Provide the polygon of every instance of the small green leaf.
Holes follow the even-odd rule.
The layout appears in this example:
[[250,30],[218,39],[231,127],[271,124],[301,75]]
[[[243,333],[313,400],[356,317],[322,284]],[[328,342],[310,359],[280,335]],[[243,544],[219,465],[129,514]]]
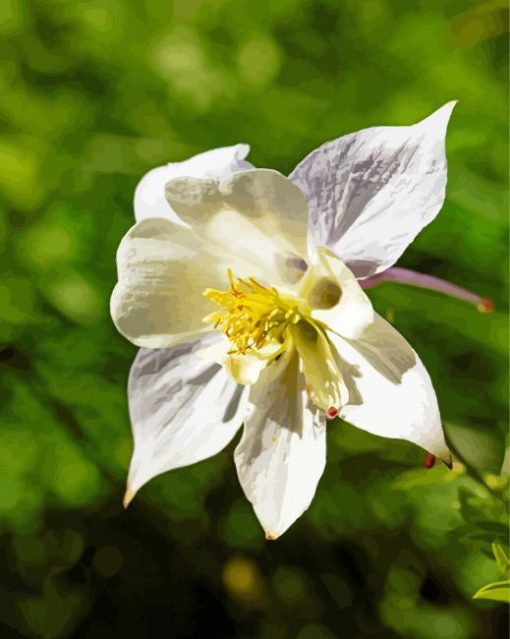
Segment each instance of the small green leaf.
[[496,582],[488,584],[480,589],[473,597],[473,599],[486,599],[501,602],[510,603],[510,580],[505,580],[507,581]]
[[480,497],[470,490],[464,487],[460,487],[458,493],[461,512],[466,522],[480,521],[495,522],[506,522],[507,514],[506,505],[491,495]]
[[489,473],[500,474],[505,453],[505,442],[499,430],[486,428],[482,429],[466,425],[454,424],[449,422],[444,424],[447,439],[453,451],[465,465],[471,468],[480,474]]
[[461,486],[458,491],[458,497],[460,505],[461,513],[466,522],[470,522],[482,520],[491,520],[494,518],[488,516],[487,509],[487,505],[490,505],[490,500],[479,498],[470,490]]
[[492,550],[498,566],[502,576],[507,576],[510,569],[510,560],[506,553],[504,549],[499,543],[493,542],[492,545]]

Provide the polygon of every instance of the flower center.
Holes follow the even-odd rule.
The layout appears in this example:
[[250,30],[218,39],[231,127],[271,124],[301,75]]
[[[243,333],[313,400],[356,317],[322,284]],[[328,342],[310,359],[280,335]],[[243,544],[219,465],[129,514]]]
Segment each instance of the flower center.
[[265,286],[252,277],[246,279],[234,278],[232,271],[228,269],[229,288],[225,291],[207,288],[202,294],[221,308],[204,318],[205,322],[211,323],[228,337],[232,344],[229,354],[245,354],[252,351],[259,351],[266,347],[270,347],[272,358],[285,349],[286,329],[300,321],[303,317],[298,309],[299,300],[290,296],[282,296],[275,288]]
[[[215,329],[221,330],[230,341],[229,356],[223,363],[236,383],[243,384],[255,383],[261,368],[271,364],[287,349],[294,349],[302,363],[300,367],[305,379],[308,396],[315,405],[326,412],[329,419],[336,417],[340,406],[347,401],[348,392],[330,347],[324,326],[312,319],[310,307],[303,299],[279,292],[273,287],[264,286],[253,277],[247,279],[235,278],[229,268],[228,273],[229,286],[226,291],[207,288],[202,294],[220,308],[204,318],[203,322],[212,323]],[[253,365],[258,373],[253,376]]]

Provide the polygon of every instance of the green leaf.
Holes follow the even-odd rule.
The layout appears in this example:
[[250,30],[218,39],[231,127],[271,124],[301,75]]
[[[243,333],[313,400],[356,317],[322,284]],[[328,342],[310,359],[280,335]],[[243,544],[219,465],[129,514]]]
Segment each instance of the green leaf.
[[492,524],[489,522],[482,522],[478,521],[463,525],[454,529],[449,533],[453,542],[457,540],[478,546],[482,549],[488,549],[494,541],[495,537],[505,543],[508,536],[507,526],[499,524]]
[[507,575],[510,569],[510,560],[501,544],[493,542],[492,546],[492,550],[497,564],[500,571],[503,576]]
[[480,429],[464,424],[460,425],[449,422],[444,424],[447,440],[452,450],[466,466],[473,469],[479,474],[489,473],[500,474],[505,453],[505,444],[504,439],[498,429]]
[[505,580],[507,581],[495,582],[487,585],[478,590],[473,597],[473,599],[486,599],[501,602],[510,603],[510,580]]
[[466,522],[470,522],[482,520],[492,520],[495,519],[486,512],[491,504],[490,500],[480,498],[470,490],[460,486],[458,493],[459,502],[462,515]]
[[460,487],[458,493],[461,512],[466,522],[483,521],[491,523],[502,523],[506,524],[507,518],[507,513],[506,504],[491,495],[482,497],[479,496],[469,489],[464,487]]

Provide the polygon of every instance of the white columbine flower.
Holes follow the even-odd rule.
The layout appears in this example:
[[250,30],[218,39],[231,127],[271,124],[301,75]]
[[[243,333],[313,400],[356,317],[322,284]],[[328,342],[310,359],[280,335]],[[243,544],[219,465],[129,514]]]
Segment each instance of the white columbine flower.
[[337,415],[372,434],[412,441],[437,457],[448,458],[436,397],[427,371],[405,339],[375,312],[357,278],[370,278],[391,267],[424,226],[433,220],[443,203],[446,181],[445,132],[454,103],[449,103],[421,122],[410,127],[375,127],[339,138],[320,147],[301,162],[288,178],[273,170],[253,168],[245,159],[250,149],[245,145],[218,149],[150,171],[140,182],[135,195],[136,223],[121,241],[117,257],[119,280],[111,299],[111,315],[119,331],[140,348],[129,377],[129,404],[135,443],[125,503],[153,476],[206,459],[225,447],[243,424],[243,434],[234,454],[239,480],[270,540],[279,536],[309,507],[326,462],[326,420]]

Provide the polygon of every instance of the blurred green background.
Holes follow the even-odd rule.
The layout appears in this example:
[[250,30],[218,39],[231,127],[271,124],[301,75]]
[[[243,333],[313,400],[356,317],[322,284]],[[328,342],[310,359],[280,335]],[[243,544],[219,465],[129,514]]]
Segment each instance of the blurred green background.
[[[507,547],[506,478],[498,476],[505,449],[507,405],[507,219],[508,131],[506,2],[453,0],[259,0],[255,2],[195,0],[75,0],[4,0],[0,4],[1,65],[0,70],[0,240],[1,244],[0,319],[2,410],[0,433],[0,637],[87,638],[202,637],[280,639],[384,638],[425,639],[475,639],[507,636],[506,604],[471,598],[480,587],[503,578],[490,546]],[[135,349],[115,332],[108,315],[109,296],[116,279],[114,258],[118,241],[133,222],[132,201],[136,182],[149,168],[215,147],[244,141],[252,145],[251,162],[288,173],[304,155],[324,141],[370,125],[414,123],[451,99],[459,99],[448,133],[449,184],[445,209],[406,252],[399,264],[445,277],[495,300],[496,311],[486,316],[465,303],[388,283],[370,292],[378,311],[388,316],[417,349],[432,375],[452,445],[465,464],[422,470],[422,451],[407,443],[378,439],[342,423],[331,426],[327,468],[311,508],[278,542],[267,543],[238,483],[231,455],[237,440],[216,458],[157,478],[141,491],[127,512],[120,507],[131,445],[125,386]]]

